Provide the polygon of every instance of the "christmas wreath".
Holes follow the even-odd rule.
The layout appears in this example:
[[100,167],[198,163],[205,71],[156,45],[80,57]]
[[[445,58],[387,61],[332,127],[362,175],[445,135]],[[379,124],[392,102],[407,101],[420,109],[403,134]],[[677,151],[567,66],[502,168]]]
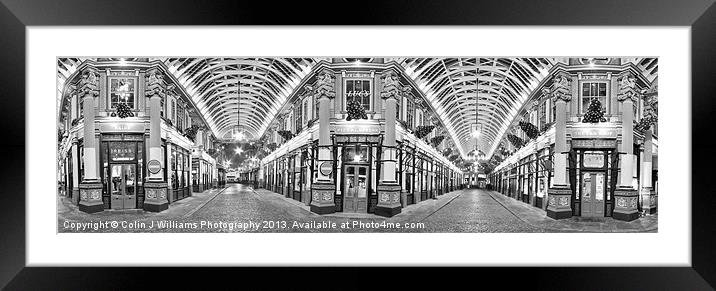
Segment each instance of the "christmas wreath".
[[346,120],[349,121],[356,119],[368,119],[367,116],[365,109],[362,104],[358,101],[354,99],[354,100],[349,101],[347,105],[347,116]]
[[429,125],[427,126],[418,126],[415,131],[415,136],[420,139],[428,135],[435,127],[436,126]]
[[116,116],[120,118],[133,117],[134,115],[129,106],[125,103],[119,102],[121,103],[116,104],[115,107],[116,111],[112,113],[111,114],[112,118]]
[[511,144],[516,148],[521,148],[525,143],[522,139],[518,137],[513,134],[509,134],[507,137]]
[[271,143],[267,144],[265,148],[269,151],[267,152],[272,152],[276,150],[277,146],[277,144],[275,143]]
[[592,99],[589,104],[588,109],[583,118],[582,123],[591,123],[606,122],[606,118],[604,116],[604,112],[602,109],[601,102],[597,99]]
[[533,139],[538,137],[540,133],[537,127],[533,124],[529,122],[525,122],[521,121],[519,123],[519,127],[523,130],[530,139]]
[[452,148],[447,148],[445,149],[444,149],[442,153],[444,155],[442,156],[449,157],[452,152]]
[[291,131],[285,130],[281,130],[276,132],[285,140],[289,140],[294,137],[294,135]]

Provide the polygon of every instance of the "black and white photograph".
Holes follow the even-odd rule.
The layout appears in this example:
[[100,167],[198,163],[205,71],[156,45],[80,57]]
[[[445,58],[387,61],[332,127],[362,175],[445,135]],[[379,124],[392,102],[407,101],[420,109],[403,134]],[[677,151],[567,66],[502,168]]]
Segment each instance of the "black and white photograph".
[[117,56],[100,57],[60,56],[56,58],[57,190],[57,233],[278,232],[559,233],[563,232],[614,233],[658,232],[659,189],[658,56],[606,57],[482,57],[478,56],[376,57],[281,57],[171,56],[167,57]]

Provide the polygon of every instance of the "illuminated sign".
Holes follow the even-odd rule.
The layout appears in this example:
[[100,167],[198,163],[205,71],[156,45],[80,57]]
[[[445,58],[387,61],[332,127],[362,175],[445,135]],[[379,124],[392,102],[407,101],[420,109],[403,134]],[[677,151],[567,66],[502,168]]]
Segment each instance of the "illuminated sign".
[[573,138],[616,138],[619,130],[615,128],[571,128],[570,133]]
[[144,123],[105,123],[100,125],[100,131],[103,132],[141,132],[145,130]]
[[337,125],[334,130],[336,134],[380,134],[381,130],[380,126],[376,125],[357,124],[355,125]]

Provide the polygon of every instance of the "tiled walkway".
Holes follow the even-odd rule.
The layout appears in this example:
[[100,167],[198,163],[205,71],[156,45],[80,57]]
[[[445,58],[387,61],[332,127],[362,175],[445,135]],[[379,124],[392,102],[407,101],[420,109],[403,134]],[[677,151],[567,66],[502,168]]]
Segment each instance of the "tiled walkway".
[[[535,232],[627,232],[656,230],[656,215],[628,223],[607,218],[599,221],[580,221],[576,218],[555,221],[545,215],[544,211],[494,192],[474,189],[455,191],[403,208],[400,214],[387,218],[371,214],[339,213],[320,215],[310,212],[309,206],[279,194],[262,189],[253,189],[246,185],[231,184],[225,189],[204,192],[171,204],[168,210],[158,213],[146,212],[142,210],[113,211],[109,210],[94,214],[86,214],[79,211],[77,206],[58,198],[58,232],[65,232],[428,232],[432,233]],[[69,223],[112,222],[135,222],[143,227],[134,228],[110,227],[101,227],[97,229],[77,229],[64,227]],[[173,222],[172,227],[160,227],[159,223]],[[279,225],[266,226],[268,221]],[[224,225],[214,226],[215,222]],[[336,227],[324,227],[332,224]]]

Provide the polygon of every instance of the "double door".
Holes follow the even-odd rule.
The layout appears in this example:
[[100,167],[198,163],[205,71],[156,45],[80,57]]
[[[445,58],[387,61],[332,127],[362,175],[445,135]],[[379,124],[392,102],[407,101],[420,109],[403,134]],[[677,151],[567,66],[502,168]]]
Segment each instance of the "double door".
[[586,217],[604,217],[606,186],[605,172],[582,172],[581,183],[581,216]]
[[356,212],[367,213],[367,208],[368,172],[368,167],[359,165],[346,165],[345,171],[344,196],[344,212]]
[[132,209],[137,207],[136,200],[136,164],[110,164],[110,181],[109,185],[111,196],[111,209]]

